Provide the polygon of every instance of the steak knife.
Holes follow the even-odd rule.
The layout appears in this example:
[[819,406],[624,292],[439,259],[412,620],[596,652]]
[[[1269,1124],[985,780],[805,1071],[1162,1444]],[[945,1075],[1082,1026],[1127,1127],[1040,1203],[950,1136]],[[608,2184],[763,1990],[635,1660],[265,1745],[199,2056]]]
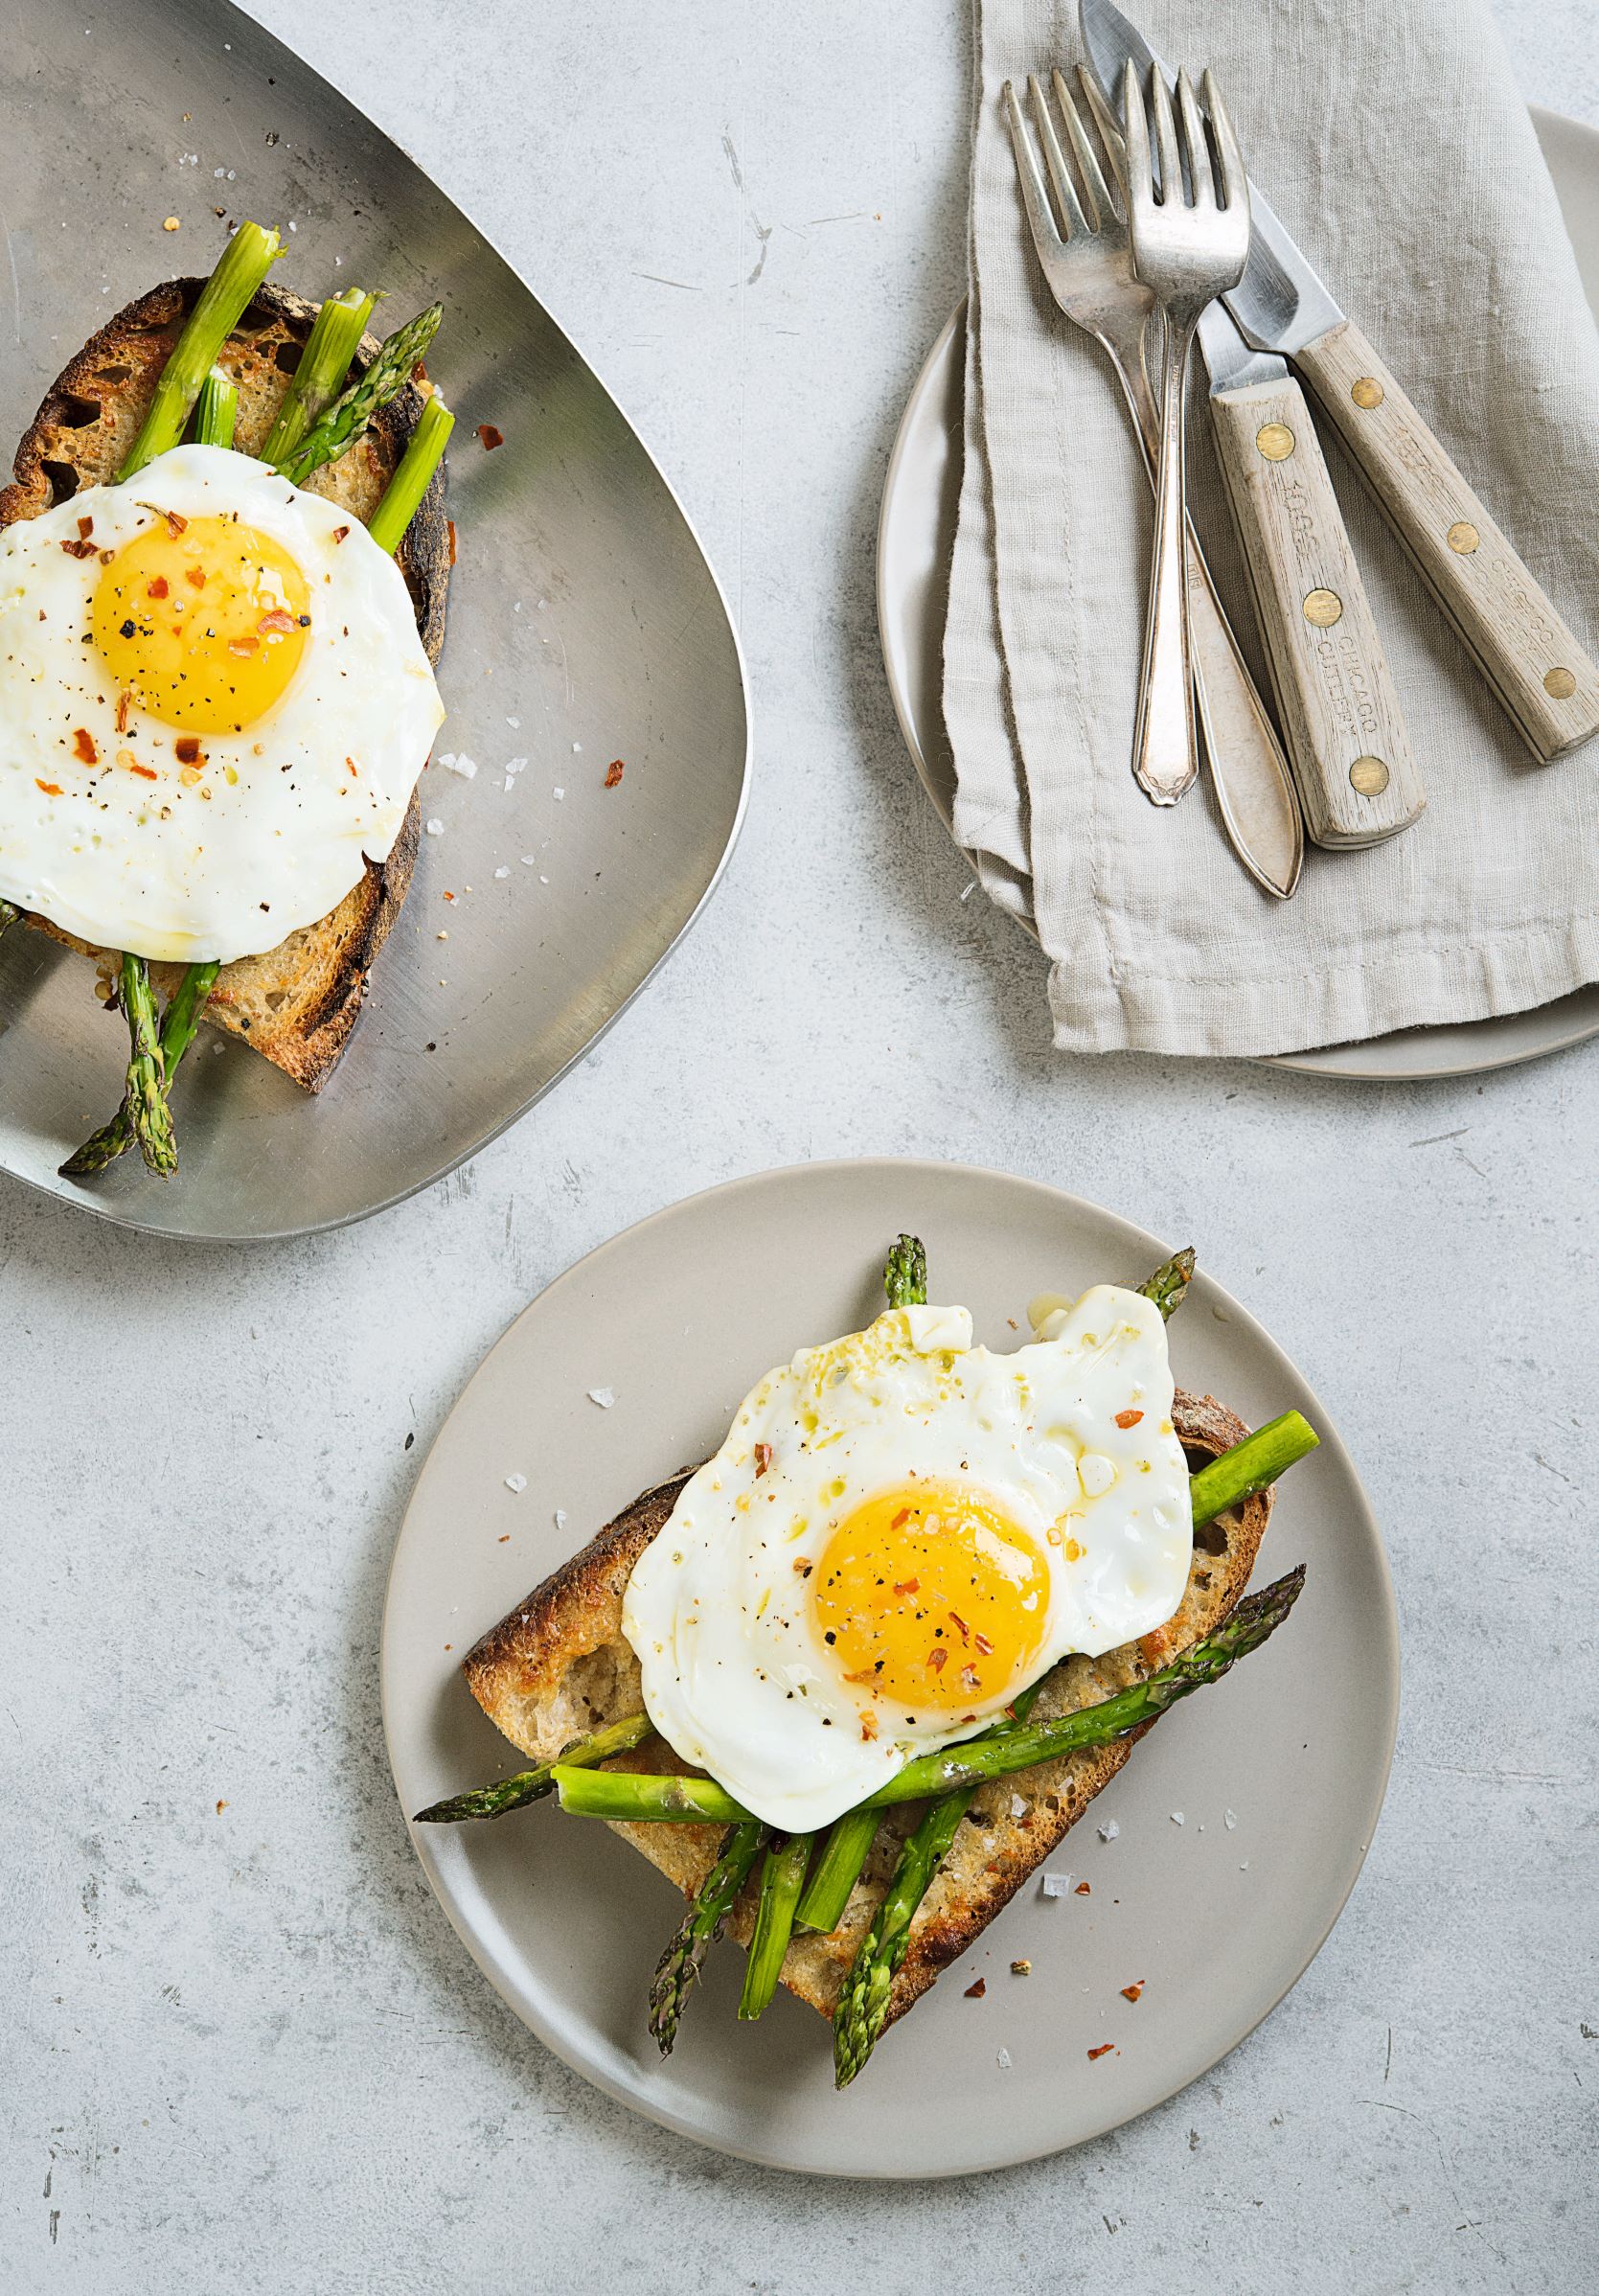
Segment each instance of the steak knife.
[[1407,828],[1426,807],[1425,792],[1377,628],[1303,394],[1280,356],[1251,348],[1219,301],[1204,311],[1198,330],[1210,381],[1210,407],[1217,447],[1250,579],[1285,737],[1310,837],[1324,847],[1373,845]]
[[[1364,474],[1402,543],[1535,755],[1544,763],[1590,738],[1599,727],[1599,671],[1364,334],[1340,307],[1251,179],[1252,248],[1242,279],[1224,300],[1248,343],[1294,361]],[[1111,0],[1079,0],[1080,22],[1090,63],[1108,101],[1117,104],[1124,65],[1173,75]]]

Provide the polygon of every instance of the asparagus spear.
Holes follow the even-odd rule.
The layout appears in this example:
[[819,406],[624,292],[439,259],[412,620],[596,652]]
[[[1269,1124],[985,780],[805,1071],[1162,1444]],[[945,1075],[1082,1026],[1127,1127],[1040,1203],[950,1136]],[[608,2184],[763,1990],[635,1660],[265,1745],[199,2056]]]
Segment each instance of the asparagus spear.
[[883,1274],[887,1304],[890,1309],[927,1303],[926,1260],[925,1247],[919,1238],[902,1232],[889,1251]]
[[177,445],[207,373],[282,249],[280,234],[246,220],[230,241],[188,319],[158,381],[152,402],[133,445],[117,474],[119,481],[127,479],[161,453]]
[[433,477],[454,425],[454,416],[435,389],[424,405],[409,444],[379,502],[368,528],[372,540],[391,557],[398,549]]
[[699,1887],[683,1920],[661,1958],[651,1989],[650,2029],[663,2055],[670,2054],[683,2009],[708,1947],[716,1939],[766,1837],[766,1828],[757,1821],[747,1820],[732,1828],[718,1861]]
[[15,905],[8,901],[0,900],[0,935],[4,934],[20,917],[21,911]]
[[[545,1762],[496,1782],[435,1803],[414,1814],[413,1824],[444,1824],[496,1817],[546,1796],[554,1790],[554,1762]],[[648,1716],[643,1713],[627,1717],[567,1746],[558,1757],[568,1768],[599,1763],[633,1748],[652,1733]]]
[[1164,1319],[1169,1321],[1184,1297],[1195,1273],[1196,1252],[1191,1246],[1178,1251],[1136,1289],[1158,1307]]
[[[218,962],[210,960],[187,966],[170,1000],[159,1031],[160,1089],[164,1108],[171,1080],[197,1029],[198,1019],[220,968]],[[141,1138],[130,1081],[118,1114],[87,1140],[59,1168],[61,1175],[82,1179],[105,1168]],[[232,445],[238,403],[237,385],[223,370],[214,365],[205,377],[194,402],[192,430],[195,443],[224,447]],[[175,1169],[175,1140],[171,1142],[172,1164],[166,1169]],[[123,965],[143,963],[124,955]],[[167,1133],[171,1134],[171,1115],[167,1110]],[[148,989],[148,967],[144,970],[145,986]]]
[[[1109,1742],[1142,1727],[1193,1691],[1219,1680],[1233,1665],[1261,1645],[1284,1621],[1304,1582],[1302,1566],[1260,1592],[1244,1597],[1222,1626],[1144,1680],[1094,1705],[1037,1725],[1026,1721],[1023,1700],[1015,1702],[1019,1720],[996,1725],[981,1736],[908,1763],[861,1806],[879,1809],[987,1782],[1070,1753]],[[565,1769],[558,1763],[554,1775],[563,1811],[609,1820],[739,1823],[752,1815],[713,1780],[692,1777]],[[1028,1707],[1039,1686],[1024,1696]]]
[[130,1050],[124,1106],[148,1169],[162,1177],[170,1177],[177,1169],[177,1155],[170,1110],[166,1098],[166,1071],[155,1002],[146,959],[124,952],[121,960],[121,999],[129,1029]]
[[1213,1459],[1191,1477],[1190,1487],[1194,1527],[1199,1528],[1221,1513],[1272,1483],[1283,1471],[1319,1445],[1319,1437],[1298,1411],[1290,1411],[1256,1430],[1229,1451]]
[[403,388],[418,362],[423,357],[443,317],[443,305],[435,304],[385,339],[372,361],[307,430],[292,450],[273,466],[294,484],[302,485],[314,471],[343,454],[369,424],[375,414]]
[[297,368],[261,453],[261,459],[276,467],[295,448],[308,426],[320,418],[343,384],[377,299],[355,286],[322,303]]
[[813,1836],[803,1832],[766,1848],[756,1923],[748,1951],[738,2015],[742,2022],[760,2017],[775,1992],[792,1931],[795,1910],[805,1878]]

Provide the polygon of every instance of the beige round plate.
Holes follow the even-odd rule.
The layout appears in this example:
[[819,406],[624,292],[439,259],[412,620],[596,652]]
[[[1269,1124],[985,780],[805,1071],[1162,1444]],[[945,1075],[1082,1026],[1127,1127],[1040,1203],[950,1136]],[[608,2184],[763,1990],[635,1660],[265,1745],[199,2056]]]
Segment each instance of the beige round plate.
[[[1290,1479],[1258,1568],[1272,1576],[1303,1559],[1310,1582],[1292,1619],[1268,1650],[1165,1719],[1047,1866],[1091,1887],[1047,1899],[1036,1880],[881,2046],[850,2092],[833,2090],[828,2027],[786,1993],[755,2027],[735,2022],[741,1953],[715,1951],[673,2057],[662,2063],[646,2031],[646,1988],[681,1905],[668,1884],[606,1829],[540,1804],[484,1825],[416,1830],[416,1849],[445,1910],[483,1972],[539,2038],[602,2088],[673,2128],[735,2155],[814,2173],[903,2177],[985,2170],[1085,2141],[1163,2101],[1234,2048],[1291,1986],[1324,1940],[1355,1882],[1382,1803],[1395,1734],[1399,1673],[1395,1613],[1382,1544],[1353,1468],[1326,1415],[1284,1354],[1242,1308],[1201,1277],[1172,1328],[1178,1379],[1227,1400],[1252,1424],[1293,1405],[1313,1418],[1324,1443]],[[1113,1215],[1042,1184],[962,1167],[888,1159],[788,1169],[734,1183],[659,1213],[594,1252],[543,1292],[489,1355],[451,1413],[423,1468],[396,1550],[383,1626],[382,1706],[393,1770],[405,1812],[521,1764],[470,1700],[456,1669],[466,1647],[643,1487],[715,1447],[738,1400],[769,1366],[876,1314],[883,1251],[902,1226],[925,1237],[936,1297],[971,1303],[981,1338],[1009,1346],[1033,1294],[1143,1274],[1167,1247]],[[981,1974],[987,1998],[963,1997]]]
[[[948,828],[951,819],[955,773],[942,717],[941,651],[960,481],[963,399],[964,304],[947,324],[930,352],[901,421],[881,503],[878,551],[878,607],[883,656],[897,714],[918,772]],[[1471,1074],[1519,1063],[1570,1047],[1599,1033],[1599,984],[1531,1010],[1467,1023],[1403,1030],[1381,1038],[1276,1057],[1272,1065],[1362,1081],[1392,1081]],[[1532,117],[1574,247],[1588,301],[1599,315],[1599,130],[1535,105]]]

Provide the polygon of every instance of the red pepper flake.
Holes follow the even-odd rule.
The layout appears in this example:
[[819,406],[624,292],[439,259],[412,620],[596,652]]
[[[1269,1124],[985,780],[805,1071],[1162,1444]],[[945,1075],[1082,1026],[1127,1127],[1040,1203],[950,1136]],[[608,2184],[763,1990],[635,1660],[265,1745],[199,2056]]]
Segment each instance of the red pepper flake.
[[945,1647],[935,1645],[928,1655],[927,1665],[936,1673],[942,1671],[948,1661],[948,1653]]
[[770,1443],[761,1441],[754,1446],[755,1471],[757,1479],[765,1475],[770,1467],[773,1457],[773,1448]]
[[98,762],[99,754],[94,739],[85,727],[77,727],[74,732],[74,752],[79,761],[90,765]]
[[1074,1894],[1086,1895],[1091,1894],[1090,1886],[1085,1880],[1077,1884]]
[[452,568],[457,561],[457,531],[455,521],[447,520],[448,563]]
[[338,526],[333,530],[331,539],[335,544],[341,544],[351,530],[348,524]]
[[1124,1430],[1129,1429],[1140,1423],[1144,1415],[1142,1410],[1127,1409],[1114,1414],[1114,1422],[1117,1427]]
[[961,1675],[962,1686],[970,1691],[977,1689],[980,1686],[980,1679],[975,1668],[970,1665],[963,1667]]
[[622,781],[625,770],[624,761],[617,759],[611,762],[604,778],[604,787],[608,790],[617,787]]
[[201,755],[201,746],[198,738],[194,736],[181,736],[174,745],[175,754],[181,765],[193,765],[200,761]]
[[120,734],[126,731],[132,697],[129,689],[124,689],[119,695],[116,711],[115,722],[116,731]]
[[216,1804],[216,1814],[220,1815],[229,1805],[225,1800],[219,1799]]
[[864,1742],[872,1742],[878,1738],[878,1726],[876,1716],[869,1712],[862,1715],[860,1724],[861,1737]]
[[35,778],[35,785],[42,792],[53,796],[61,794],[62,791],[60,785]]
[[971,1999],[983,1999],[986,1995],[986,1980],[980,1977],[965,1990],[965,1997]]
[[157,780],[158,776],[155,770],[137,763],[132,763],[128,769],[138,776],[153,781]]
[[157,576],[150,581],[147,586],[147,593],[149,598],[160,601],[167,598],[170,593],[170,585],[165,576]]
[[358,769],[354,759],[347,755],[345,760],[346,768],[353,778],[358,778]]
[[901,1509],[893,1519],[890,1527],[891,1531],[898,1531],[909,1521],[912,1510],[907,1506]]
[[233,655],[240,658],[249,658],[259,650],[259,639],[253,635],[246,634],[242,637],[228,640],[228,652]]
[[283,608],[275,608],[259,619],[257,627],[260,632],[290,632],[298,626],[294,616]]
[[74,540],[63,540],[59,545],[66,554],[80,560],[92,558],[97,555],[96,546],[92,540],[80,538]]
[[992,1654],[994,1645],[983,1634],[979,1633],[974,1636],[974,1645],[979,1654],[986,1656]]
[[477,434],[486,451],[491,451],[499,448],[504,442],[503,434],[494,425],[483,424],[477,426]]
[[896,1582],[894,1586],[894,1593],[898,1596],[914,1595],[919,1592],[919,1580],[914,1576],[902,1582]]
[[1140,1998],[1147,1981],[1137,1981],[1136,1983],[1121,1988],[1122,1996],[1131,2003],[1136,2003]]
[[967,1624],[959,1616],[951,1610],[948,1615],[950,1619],[960,1633],[964,1641],[970,1639],[970,1630]]
[[207,577],[203,568],[198,566],[191,566],[185,570],[185,581],[197,591],[205,586]]
[[187,530],[188,518],[171,510],[165,510],[157,514],[164,517],[171,537],[175,539]]
[[86,539],[93,533],[93,516],[81,516],[77,520],[78,532],[80,539]]
[[1089,2061],[1095,2061],[1114,2050],[1115,2044],[1107,2043],[1088,2050],[1086,2054]]

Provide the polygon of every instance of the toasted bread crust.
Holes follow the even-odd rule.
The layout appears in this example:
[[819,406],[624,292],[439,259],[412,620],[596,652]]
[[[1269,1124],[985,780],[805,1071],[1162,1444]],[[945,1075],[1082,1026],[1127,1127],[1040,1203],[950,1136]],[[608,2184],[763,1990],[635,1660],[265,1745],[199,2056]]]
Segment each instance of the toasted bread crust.
[[[622,1596],[636,1560],[668,1519],[691,1470],[685,1470],[637,1500],[477,1642],[462,1663],[468,1685],[491,1720],[528,1755],[543,1760],[601,1724],[641,1709],[638,1663],[621,1634]],[[967,1951],[1128,1759],[1138,1733],[1110,1745],[1041,1765],[980,1788],[949,1853],[917,1912],[890,2002],[889,2022],[902,2014],[948,1963]],[[1270,1511],[1271,1493],[1257,1495],[1199,1531],[1182,1605],[1166,1626],[1097,1660],[1074,1657],[1048,1678],[1034,1712],[1040,1719],[1077,1710],[1140,1679],[1219,1626],[1247,1585]],[[924,1805],[890,1808],[841,1925],[831,1936],[797,1936],[784,1960],[783,1983],[830,2017],[859,1943],[886,1889],[900,1846]],[[719,1852],[722,1829],[673,1824],[614,1826],[689,1894],[697,1889]],[[1173,1423],[1193,1465],[1219,1455],[1244,1438],[1245,1425],[1215,1399],[1176,1390]],[[611,1766],[679,1771],[687,1766],[659,1738],[651,1740]],[[728,1933],[746,1945],[753,1923],[755,1886],[751,1883],[728,1921]]]
[[[241,1038],[312,1093],[320,1090],[341,1056],[361,1009],[371,968],[407,894],[418,850],[422,805],[414,792],[400,831],[385,861],[368,861],[361,879],[326,918],[288,936],[275,950],[224,966],[203,1016],[207,1023]],[[110,482],[133,442],[168,356],[203,280],[167,281],[124,308],[82,347],[53,383],[16,451],[13,482],[0,492],[0,528],[37,515],[85,487]],[[268,282],[257,292],[219,359],[240,388],[237,446],[251,453],[263,444],[319,307]],[[404,450],[423,405],[422,392],[408,384],[345,456],[311,478],[308,489],[339,502],[366,523]],[[436,666],[444,642],[450,552],[442,470],[430,485],[398,554],[424,649]],[[106,977],[115,973],[117,958],[30,914],[29,925],[96,959]],[[182,968],[156,966],[157,985],[169,991]],[[364,366],[379,346],[369,333],[356,356]]]

